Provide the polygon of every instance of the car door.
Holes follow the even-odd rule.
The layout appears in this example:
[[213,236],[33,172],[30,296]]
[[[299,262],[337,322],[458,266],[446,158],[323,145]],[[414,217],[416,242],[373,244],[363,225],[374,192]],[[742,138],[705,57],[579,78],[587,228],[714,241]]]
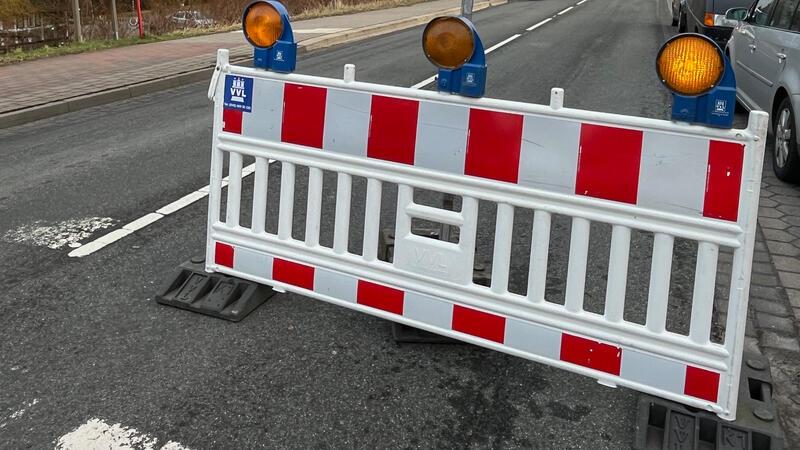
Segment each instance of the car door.
[[735,64],[734,70],[737,76],[738,94],[749,108],[758,109],[765,108],[758,103],[759,92],[764,84],[764,76],[758,72],[758,39],[757,35],[760,30],[769,24],[777,0],[758,0],[753,6],[747,19],[735,31],[736,35],[732,41],[734,46]]
[[788,56],[787,52],[789,32],[793,16],[800,0],[778,0],[768,25],[756,29],[756,43],[757,47],[754,60],[754,68],[757,73],[759,82],[755,90],[753,99],[764,111],[770,111],[773,98],[778,87],[780,77],[786,66]]

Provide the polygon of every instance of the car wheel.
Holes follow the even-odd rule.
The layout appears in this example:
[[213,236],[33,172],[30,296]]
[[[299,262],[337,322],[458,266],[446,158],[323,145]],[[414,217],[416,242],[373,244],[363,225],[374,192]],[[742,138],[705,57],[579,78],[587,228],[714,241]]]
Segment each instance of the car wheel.
[[678,27],[678,33],[685,33],[687,29],[687,23],[686,14],[681,10],[679,10]]
[[774,133],[774,143],[772,160],[773,164],[773,169],[777,177],[782,180],[788,182],[795,182],[800,181],[800,155],[798,152],[795,119],[794,112],[789,98],[784,98],[778,108],[774,120],[773,135]]

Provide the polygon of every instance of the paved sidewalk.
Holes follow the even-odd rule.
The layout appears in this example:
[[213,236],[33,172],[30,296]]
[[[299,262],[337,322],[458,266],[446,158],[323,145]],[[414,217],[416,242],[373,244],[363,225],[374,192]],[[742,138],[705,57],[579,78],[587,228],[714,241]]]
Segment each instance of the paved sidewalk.
[[[4,93],[0,99],[0,121],[3,114],[123,87],[196,71],[213,67],[217,48],[230,48],[232,60],[250,57],[253,49],[237,31],[162,42],[138,45],[43,59],[0,67],[0,84]],[[318,48],[325,46],[326,39],[332,45],[364,38],[417,25],[416,20],[438,13],[453,13],[460,5],[460,0],[434,0],[409,6],[293,22],[295,37],[301,47]],[[475,10],[506,2],[505,1],[476,1]]]

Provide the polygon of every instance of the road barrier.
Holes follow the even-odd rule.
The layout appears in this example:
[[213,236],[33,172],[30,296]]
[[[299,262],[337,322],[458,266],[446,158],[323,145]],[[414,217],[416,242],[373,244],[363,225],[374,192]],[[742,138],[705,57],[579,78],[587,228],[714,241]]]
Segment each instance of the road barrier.
[[[215,103],[210,185],[206,271],[228,274],[592,377],[606,385],[627,387],[714,412],[725,420],[735,419],[762,163],[768,115],[752,111],[747,128],[730,130],[564,108],[562,91],[554,88],[549,106],[481,98],[472,98],[354,81],[354,67],[346,67],[344,80],[272,72],[229,65],[227,51],[221,50],[209,94]],[[697,250],[690,323],[686,335],[670,331],[666,327],[674,240],[695,241]],[[632,322],[624,315],[632,230],[654,235],[645,323]],[[583,308],[591,223],[609,224],[611,236],[604,311],[601,315]],[[546,286],[553,216],[568,216],[571,224],[564,304],[549,302]],[[533,210],[527,292],[508,292],[515,210]],[[496,204],[490,287],[473,283],[479,201]],[[720,248],[733,253],[724,342],[712,342],[711,335]],[[384,185],[397,185],[393,262],[377,259]],[[457,243],[418,237],[411,227],[419,219],[457,227]],[[461,196],[460,211],[450,211],[415,202],[415,191],[422,189]],[[353,177],[366,178],[364,229],[350,224]],[[335,214],[322,216],[324,173],[336,174]],[[280,164],[279,202],[267,201],[271,161]],[[242,175],[245,159],[255,161],[252,200],[243,195]],[[308,170],[307,198],[296,188],[297,172]],[[304,238],[296,239],[293,229],[296,214],[304,215]],[[319,232],[326,227],[333,232],[332,245],[322,245]],[[363,239],[361,253],[349,251],[353,235]],[[228,172],[226,200],[221,193],[226,159]],[[277,230],[268,231],[265,222],[276,214]],[[239,222],[251,211],[250,226]]]

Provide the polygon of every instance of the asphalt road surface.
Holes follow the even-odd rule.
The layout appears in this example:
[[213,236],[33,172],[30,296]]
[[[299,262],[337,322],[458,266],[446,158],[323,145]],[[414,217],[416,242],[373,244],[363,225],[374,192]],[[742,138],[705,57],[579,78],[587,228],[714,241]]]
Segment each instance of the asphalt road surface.
[[[0,448],[51,448],[92,419],[124,428],[131,442],[159,447],[170,441],[189,448],[308,447],[459,447],[621,448],[630,446],[634,434],[637,392],[600,386],[594,380],[510,356],[466,345],[398,345],[392,340],[388,322],[295,295],[277,295],[238,325],[155,304],[154,292],[179,263],[204,251],[206,202],[200,201],[83,259],[68,258],[71,240],[84,242],[155,210],[207,184],[212,107],[206,98],[205,82],[167,91],[0,131],[0,360]],[[488,96],[547,104],[551,86],[565,88],[567,106],[666,119],[670,100],[654,74],[653,61],[659,45],[674,32],[665,0],[589,0],[531,32],[525,29],[575,4],[576,0],[519,1],[476,13],[474,19],[487,48],[519,32],[523,35],[489,54]],[[409,87],[435,73],[420,49],[421,27],[300,57],[299,73],[339,77],[344,63],[355,63],[359,80]],[[692,247],[677,242],[671,311],[675,329],[681,329],[694,265]],[[553,239],[548,293],[556,302],[562,294],[569,239]],[[606,290],[601,258],[592,258],[586,303],[591,308]],[[649,267],[649,236],[635,236],[632,268]],[[632,296],[646,297],[647,271],[633,270],[629,287]],[[608,244],[600,225],[589,254],[608,254]],[[642,305],[632,301],[625,317],[640,318]],[[569,234],[569,222],[556,222],[556,233]],[[524,274],[514,273],[511,285],[524,285]],[[524,227],[524,213],[515,226]]]

